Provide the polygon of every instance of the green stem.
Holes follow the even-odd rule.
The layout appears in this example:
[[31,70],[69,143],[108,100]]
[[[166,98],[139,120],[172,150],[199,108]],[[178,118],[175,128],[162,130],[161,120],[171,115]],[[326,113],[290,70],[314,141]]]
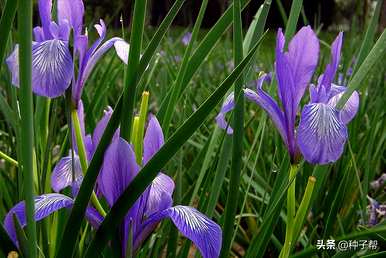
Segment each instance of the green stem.
[[19,68],[20,90],[20,105],[21,127],[21,166],[23,177],[24,191],[26,207],[26,211],[28,246],[28,257],[33,258],[37,257],[36,241],[36,223],[34,219],[35,208],[34,201],[34,179],[33,162],[34,148],[33,109],[32,86],[32,5],[32,1],[28,0],[20,0],[18,3],[20,8],[18,8],[18,22],[20,46],[19,49]]
[[280,258],[286,258],[289,256],[290,248],[292,244],[292,239],[294,226],[295,208],[295,193],[297,165],[291,165],[290,169],[289,180],[289,184],[290,184],[287,191],[287,220],[286,227],[285,242],[282,250],[280,254]]
[[[84,176],[86,172],[88,167],[86,151],[85,146],[83,140],[78,114],[76,109],[72,109],[71,114],[73,127],[74,127],[76,143],[78,148],[78,153],[82,170]],[[103,208],[99,202],[97,197],[94,191],[92,192],[91,201],[92,203],[95,207],[98,212],[104,217],[106,216],[106,213]]]
[[130,136],[132,125],[134,107],[136,95],[137,78],[138,74],[138,69],[140,62],[140,54],[142,46],[142,41],[144,26],[147,0],[136,0],[134,4],[134,9],[130,41],[130,46],[127,69],[126,72],[125,84],[123,96],[123,110],[126,112],[122,112],[121,117],[121,127],[120,131],[121,137],[128,141],[131,139]]
[[[232,246],[232,239],[235,228],[234,223],[238,207],[239,191],[239,187],[242,168],[243,141],[244,133],[244,104],[243,81],[243,76],[241,76],[235,81],[234,88],[235,107],[233,115],[233,125],[234,129],[232,151],[232,156],[231,171],[228,194],[225,209],[225,217],[223,227],[224,237],[220,257],[224,258],[228,257]],[[234,62],[235,66],[239,65],[243,58],[243,39],[241,13],[241,0],[234,0],[233,13],[233,44]]]
[[293,225],[294,225],[293,230],[292,236],[293,242],[290,247],[290,252],[299,235],[306,216],[310,206],[315,185],[316,179],[314,176],[310,176],[308,179],[307,185],[301,202],[298,210],[296,213],[295,220],[294,218]]
[[10,157],[6,154],[0,151],[0,158],[2,158],[6,161],[7,161],[13,165],[17,167],[19,166],[18,162],[12,158]]
[[286,47],[287,47],[290,40],[293,36],[295,33],[299,16],[303,5],[303,0],[293,0],[291,7],[290,14],[287,22],[285,31]]

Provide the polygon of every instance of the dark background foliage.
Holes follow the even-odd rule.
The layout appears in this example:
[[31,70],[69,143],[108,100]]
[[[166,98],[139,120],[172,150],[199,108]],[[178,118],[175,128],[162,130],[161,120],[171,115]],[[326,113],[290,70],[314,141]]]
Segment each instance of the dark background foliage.
[[[351,0],[304,0],[304,14],[309,23],[313,25],[323,25],[322,29],[335,28],[338,26],[344,26],[349,27],[354,16],[360,26],[364,26],[365,19],[371,11],[371,5],[372,1],[367,0],[363,1]],[[84,0],[87,7],[87,20],[94,21],[99,17],[103,18],[112,26],[117,28],[121,27],[120,20],[122,14],[125,26],[129,24],[131,15],[133,0]],[[157,26],[162,20],[175,0],[148,0],[149,14],[147,24]],[[180,26],[188,26],[192,24],[197,16],[202,0],[187,0],[181,12],[177,17],[174,24]],[[210,0],[203,23],[203,28],[208,28],[213,25],[232,1],[230,0]],[[272,0],[272,6],[268,18],[267,25],[271,28],[284,27],[284,22],[279,10],[278,4],[280,1],[288,15],[292,0]],[[258,7],[263,3],[263,0],[253,0],[243,12],[243,24],[249,24],[256,12]],[[297,26],[301,26],[304,22],[304,15],[303,17]],[[383,17],[383,24],[385,24],[385,9]]]

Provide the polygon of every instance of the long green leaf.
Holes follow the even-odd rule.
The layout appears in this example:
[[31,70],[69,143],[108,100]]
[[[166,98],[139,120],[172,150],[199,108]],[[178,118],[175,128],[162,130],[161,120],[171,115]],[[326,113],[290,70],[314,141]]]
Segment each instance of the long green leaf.
[[140,196],[149,184],[151,183],[158,173],[197,129],[201,126],[205,119],[221,100],[231,86],[242,73],[244,69],[249,63],[259,44],[260,40],[248,55],[243,61],[224,81],[216,90],[187,120],[169,139],[153,157],[140,171],[113,206],[98,229],[96,234],[86,253],[86,257],[93,257],[101,251],[105,246],[107,242],[123,219],[129,209]]
[[353,71],[354,75],[355,73],[369,52],[373,44],[374,38],[376,31],[380,14],[381,9],[384,1],[380,0],[377,0],[377,2],[374,13],[369,24],[359,52],[358,57]]
[[[293,0],[292,3],[290,12],[287,24],[286,23],[285,35],[286,43],[287,41],[288,43],[295,33],[296,30],[299,17],[303,4],[303,0]],[[288,44],[287,42],[286,45]]]
[[8,39],[12,26],[15,17],[17,6],[17,0],[7,0],[6,3],[4,10],[1,17],[0,24],[0,36],[1,34],[0,41],[0,72],[2,66],[6,48]]
[[[220,257],[224,258],[228,256],[231,249],[233,232],[235,231],[234,225],[235,217],[237,212],[239,197],[239,189],[241,173],[243,152],[244,122],[244,110],[243,75],[235,81],[234,89],[235,107],[233,114],[233,125],[234,131],[233,135],[232,156],[231,170],[228,194],[224,213],[223,236],[222,247]],[[238,65],[241,61],[243,57],[243,36],[242,31],[241,8],[240,0],[234,0],[233,5],[233,46],[234,64]]]
[[28,257],[34,258],[37,256],[36,241],[36,224],[34,218],[34,211],[35,207],[34,202],[34,157],[34,145],[33,141],[34,137],[33,120],[33,114],[32,83],[32,1],[26,0],[19,0],[19,6],[23,8],[18,8],[18,20],[20,47],[19,48],[19,67],[20,89],[20,105],[21,127],[21,165],[23,176],[24,191],[26,207],[28,245]]
[[162,118],[161,124],[164,130],[165,137],[168,137],[169,125],[173,116],[176,104],[177,104],[178,97],[180,90],[183,86],[182,83],[184,76],[189,68],[188,66],[189,62],[188,61],[192,52],[194,44],[199,32],[206,9],[209,0],[203,0],[200,8],[199,13],[194,26],[191,39],[185,52],[183,57],[182,64],[178,72],[177,77],[172,87],[171,96],[170,94],[169,102],[167,106],[165,115]]
[[145,18],[146,10],[147,0],[136,0],[134,5],[134,9],[132,25],[131,32],[130,45],[130,49],[128,58],[128,62],[125,79],[125,84],[123,96],[123,109],[125,112],[121,114],[121,126],[120,135],[129,142],[131,132],[134,108],[136,97],[137,72],[139,64],[142,47],[142,42]]
[[[88,203],[96,181],[103,159],[103,155],[111,140],[114,133],[118,126],[122,108],[122,94],[117,103],[111,118],[105,130],[99,145],[97,147],[89,166],[83,181],[64,231],[63,236],[64,242],[63,240],[56,254],[56,257],[71,257],[74,249],[77,234],[80,228],[85,212]],[[140,79],[154,54],[158,46],[175,17],[182,6],[185,0],[177,0],[174,4],[154,35],[141,59],[138,71],[137,79]]]
[[[186,88],[189,82],[198,69],[205,60],[211,51],[224,33],[229,27],[233,21],[233,16],[232,11],[233,5],[232,3],[216,23],[206,35],[199,45],[195,50],[189,60],[189,68],[185,74],[178,93],[178,99],[180,98],[183,92]],[[169,95],[167,95],[161,104],[160,109],[157,115],[161,120],[165,114],[168,103],[171,95],[171,90]],[[250,1],[249,0],[242,0],[242,5],[244,9]]]

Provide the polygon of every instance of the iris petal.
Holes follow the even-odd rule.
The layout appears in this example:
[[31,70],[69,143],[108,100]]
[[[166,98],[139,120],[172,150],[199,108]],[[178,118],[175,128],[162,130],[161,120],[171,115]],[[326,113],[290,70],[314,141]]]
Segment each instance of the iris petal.
[[234,109],[234,104],[235,106],[234,99],[234,94],[233,92],[229,95],[228,95],[223,104],[219,113],[216,117],[216,122],[219,127],[225,130],[226,130],[227,134],[231,134],[233,133],[233,129],[226,120],[225,117],[226,113],[227,113]]
[[59,24],[61,24],[66,21],[70,24],[74,31],[75,36],[76,36],[80,35],[82,30],[83,24],[84,8],[83,1],[81,0],[58,0],[57,3],[57,13]]
[[118,41],[114,43],[114,46],[117,54],[120,59],[126,64],[128,63],[128,61],[130,45],[126,42],[122,40],[123,41]]
[[52,0],[39,0],[38,4],[41,23],[42,23],[42,29],[44,33],[44,37],[45,39],[49,39],[51,38],[50,29],[49,29],[52,18],[51,17],[52,4]]
[[[73,65],[72,58],[66,43],[63,41],[55,39],[36,43],[34,41],[32,48],[32,84],[34,93],[51,98],[59,96],[68,88],[72,78],[73,70]],[[19,56],[18,44],[10,56],[6,60],[8,67],[12,74],[12,84],[18,87],[19,85],[19,71],[18,54]]]
[[134,152],[131,146],[124,139],[120,138],[116,138],[111,144],[107,150],[105,154],[103,164],[99,175],[98,182],[98,186],[101,191],[111,207],[113,205],[139,171],[139,167],[136,162]]
[[93,70],[99,59],[113,46],[116,41],[120,41],[123,39],[116,37],[115,37],[108,40],[102,44],[99,48],[94,51],[93,51],[92,55],[89,55],[89,53],[86,53],[83,61],[81,74],[80,74],[77,82],[76,87],[73,88],[73,93],[75,101],[79,100],[85,83],[88,78]]
[[63,41],[55,39],[34,44],[32,52],[32,80],[33,90],[36,94],[53,98],[62,95],[67,88],[68,88],[72,78],[73,72],[73,62],[67,44]]
[[[55,192],[59,192],[65,188],[72,185],[74,181],[80,184],[83,178],[80,162],[78,155],[74,155],[74,170],[73,172],[72,158],[71,156],[67,156],[61,159],[56,165],[51,175],[51,187]],[[73,175],[76,177],[73,179]]]
[[[159,173],[157,177],[153,181],[151,185],[147,201],[146,212],[145,211],[146,216],[149,216],[156,212],[160,211],[164,209],[169,208],[172,202],[172,196],[175,186],[174,181],[170,177],[163,173]],[[166,198],[169,197],[169,200]]]
[[217,224],[201,213],[195,209],[191,207],[185,206],[176,206],[167,209],[155,214],[149,218],[148,223],[153,223],[162,219],[166,218],[170,218],[182,234],[186,237],[193,241],[193,243],[197,246],[201,253],[204,258],[213,258],[218,257],[221,248],[222,238],[222,233],[221,229]]
[[330,86],[333,81],[340,62],[341,49],[343,40],[343,34],[344,33],[340,32],[334,41],[331,46],[331,60],[329,64],[327,65],[322,79],[321,84],[325,86],[328,92],[331,86]]
[[146,131],[144,138],[144,144],[143,161],[145,165],[157,151],[161,148],[164,143],[164,137],[161,126],[160,125],[157,119],[154,115],[150,115],[150,117]]
[[295,91],[293,95],[295,99],[294,100],[296,108],[304,94],[304,92],[310,81],[317,65],[319,53],[319,41],[316,35],[310,26],[305,26],[297,32],[293,38],[290,42],[288,48],[288,53],[286,53],[288,61],[291,66],[293,74],[293,78],[295,83]]
[[[67,208],[73,205],[73,200],[65,195],[54,193],[42,195],[35,197],[35,216],[34,214],[35,221],[39,221],[43,219],[51,214],[56,211],[63,208]],[[4,226],[10,237],[17,245],[17,239],[13,221],[13,214],[15,214],[21,226],[23,227],[26,225],[26,221],[25,202],[23,201],[17,204],[9,211],[4,220]]]
[[[357,91],[354,91],[342,109],[339,113],[341,121],[345,124],[348,124],[355,116],[359,108],[359,95]],[[328,104],[335,108],[336,104],[337,104],[344,93],[345,92],[342,92],[335,95],[331,98],[329,99]]]
[[313,103],[305,106],[302,112],[301,118],[298,129],[297,140],[300,150],[307,161],[316,164],[325,164],[337,161],[343,152],[345,143],[348,135],[346,126],[340,119],[337,111],[328,104],[320,103]]
[[276,127],[286,145],[288,145],[288,141],[286,132],[285,128],[285,124],[284,115],[282,111],[279,107],[275,100],[265,92],[262,88],[264,81],[270,81],[270,76],[266,74],[266,75],[261,76],[257,82],[256,93],[250,89],[245,89],[244,92],[246,98],[251,101],[254,102],[266,111]]

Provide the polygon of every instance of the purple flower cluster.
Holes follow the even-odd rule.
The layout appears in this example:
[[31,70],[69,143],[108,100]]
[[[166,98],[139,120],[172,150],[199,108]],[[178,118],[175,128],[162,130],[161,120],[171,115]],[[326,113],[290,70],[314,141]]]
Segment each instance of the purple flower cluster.
[[[317,66],[319,54],[319,40],[311,28],[308,26],[301,29],[288,44],[288,51],[284,52],[285,40],[281,28],[278,32],[276,44],[276,56],[275,69],[280,105],[267,93],[262,88],[264,82],[270,82],[271,76],[266,74],[262,75],[257,82],[256,90],[245,89],[244,94],[247,99],[257,104],[267,112],[277,129],[287,148],[293,163],[297,163],[301,154],[308,162],[316,164],[325,164],[337,161],[342,153],[348,136],[347,125],[354,117],[359,107],[359,94],[355,91],[341,110],[337,110],[336,105],[346,89],[344,86],[340,86],[333,83],[339,65],[343,36],[340,32],[331,47],[331,61],[326,67],[324,73],[319,76],[317,85],[309,84]],[[216,119],[218,125],[232,134],[232,129],[225,120],[225,114],[234,108],[234,98],[232,93],[225,101]],[[299,110],[300,102],[307,88],[309,88],[310,96],[310,102],[302,108],[299,123],[296,128],[296,120]]]
[[[186,206],[172,206],[173,201],[172,196],[174,189],[173,179],[161,172],[128,212],[120,229],[120,235],[122,246],[122,254],[126,254],[126,245],[130,231],[133,236],[133,247],[136,251],[156,227],[162,219],[169,218],[173,222],[183,235],[192,240],[205,258],[218,257],[221,246],[222,236],[221,228],[211,220],[194,208]],[[110,145],[106,151],[102,167],[98,178],[97,191],[107,202],[111,207],[138,173],[140,168],[136,161],[135,154],[131,145],[119,136],[118,128]],[[70,208],[75,200],[58,192],[70,185],[75,196],[83,179],[78,156],[75,154],[73,168],[71,155],[63,158],[56,165],[51,176],[51,186],[55,193],[40,195],[35,198],[35,220],[39,221],[56,211],[63,208]],[[147,163],[156,152],[160,149],[164,142],[162,130],[155,116],[151,114],[143,141],[144,145],[142,164]],[[91,159],[112,114],[112,109],[108,108],[96,127],[92,135],[83,136],[86,144],[88,159]],[[13,207],[5,217],[4,226],[12,240],[17,244],[16,232],[13,223],[13,213],[18,219],[23,228],[26,224],[25,205],[23,201]],[[86,211],[86,219],[96,228],[102,223],[103,217],[90,205]]]
[[[121,44],[115,44],[123,41],[121,38],[115,37],[108,40],[102,44],[106,35],[106,27],[102,19],[95,27],[99,37],[90,47],[89,45],[87,32],[83,32],[83,26],[84,6],[82,0],[57,0],[57,21],[53,21],[51,14],[52,8],[52,0],[40,0],[38,2],[41,25],[34,28],[34,40],[32,43],[32,87],[35,94],[51,98],[61,96],[72,82],[72,94],[73,102],[77,105],[80,99],[85,82],[90,75],[97,62],[114,44],[118,53],[128,50]],[[10,56],[6,60],[8,67],[12,74],[12,84],[18,87],[19,83],[18,44]],[[75,78],[74,65],[75,55],[79,61],[78,68],[78,73]],[[72,34],[73,42],[69,41]],[[70,46],[74,47],[71,54]]]

